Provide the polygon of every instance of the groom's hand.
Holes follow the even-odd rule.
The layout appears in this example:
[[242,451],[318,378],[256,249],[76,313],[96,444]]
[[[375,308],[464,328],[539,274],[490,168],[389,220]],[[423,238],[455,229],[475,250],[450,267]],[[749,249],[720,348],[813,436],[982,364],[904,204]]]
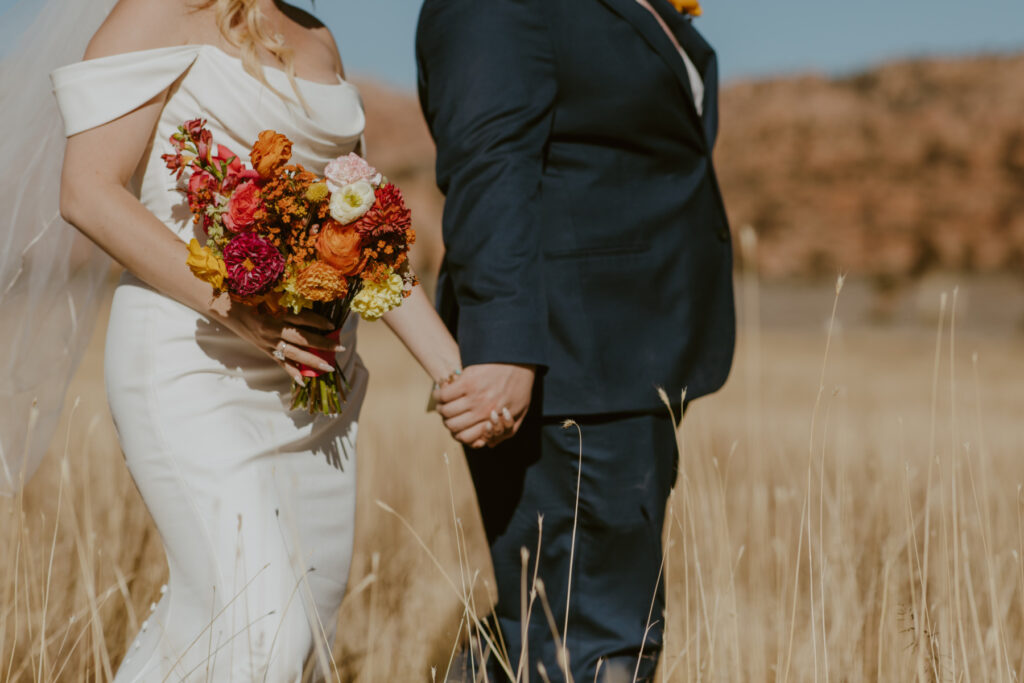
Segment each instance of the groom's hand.
[[[515,434],[521,426],[530,404],[535,374],[535,366],[495,363],[467,366],[457,380],[436,390],[434,395],[445,424],[457,440],[474,448],[496,445]],[[492,419],[498,417],[497,425]]]

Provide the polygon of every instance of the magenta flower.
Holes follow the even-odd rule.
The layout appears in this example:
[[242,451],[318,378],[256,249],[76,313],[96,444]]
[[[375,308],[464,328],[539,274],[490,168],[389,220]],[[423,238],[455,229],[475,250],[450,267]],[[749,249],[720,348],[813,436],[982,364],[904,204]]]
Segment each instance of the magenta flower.
[[239,296],[251,296],[262,292],[275,283],[284,271],[285,262],[278,250],[271,244],[252,233],[242,233],[233,238],[223,249],[223,255],[228,274],[229,289]]

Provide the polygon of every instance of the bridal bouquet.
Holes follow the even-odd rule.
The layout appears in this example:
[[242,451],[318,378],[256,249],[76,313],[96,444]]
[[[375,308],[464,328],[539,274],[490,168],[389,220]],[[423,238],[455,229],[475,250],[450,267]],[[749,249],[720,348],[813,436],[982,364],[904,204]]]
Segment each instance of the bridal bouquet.
[[[250,167],[224,145],[216,144],[201,118],[185,122],[170,139],[174,152],[162,156],[169,170],[178,177],[195,222],[206,237],[204,245],[192,238],[187,262],[195,276],[209,283],[217,293],[227,292],[234,301],[277,315],[311,309],[335,323],[335,339],[351,310],[373,321],[400,305],[416,282],[408,264],[408,251],[416,237],[400,190],[355,153],[328,163],[321,177],[298,164],[290,164],[292,141],[271,129],[260,133],[249,154]],[[303,365],[301,372],[306,381],[292,385],[292,408],[332,415],[340,413],[347,383],[339,367],[329,374]],[[315,352],[329,362],[334,362],[333,353]]]

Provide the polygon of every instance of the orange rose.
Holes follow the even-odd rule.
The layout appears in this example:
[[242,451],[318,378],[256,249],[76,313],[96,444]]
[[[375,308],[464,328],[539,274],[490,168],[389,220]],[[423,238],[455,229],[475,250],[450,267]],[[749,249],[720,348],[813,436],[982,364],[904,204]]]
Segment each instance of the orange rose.
[[332,220],[326,223],[321,230],[317,240],[317,250],[322,260],[347,276],[355,275],[364,267],[365,263],[362,252],[362,238],[352,225],[346,226]]
[[292,143],[287,137],[271,130],[265,130],[260,133],[256,142],[253,146],[250,156],[254,169],[264,178],[270,177],[274,172],[289,161],[291,157]]

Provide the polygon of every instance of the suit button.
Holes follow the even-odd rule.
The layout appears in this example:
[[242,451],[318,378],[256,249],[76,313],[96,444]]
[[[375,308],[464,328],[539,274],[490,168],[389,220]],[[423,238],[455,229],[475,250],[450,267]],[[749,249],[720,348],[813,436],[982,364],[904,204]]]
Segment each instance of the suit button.
[[720,241],[724,242],[728,242],[730,239],[730,233],[728,228],[722,227],[717,230],[717,236]]

